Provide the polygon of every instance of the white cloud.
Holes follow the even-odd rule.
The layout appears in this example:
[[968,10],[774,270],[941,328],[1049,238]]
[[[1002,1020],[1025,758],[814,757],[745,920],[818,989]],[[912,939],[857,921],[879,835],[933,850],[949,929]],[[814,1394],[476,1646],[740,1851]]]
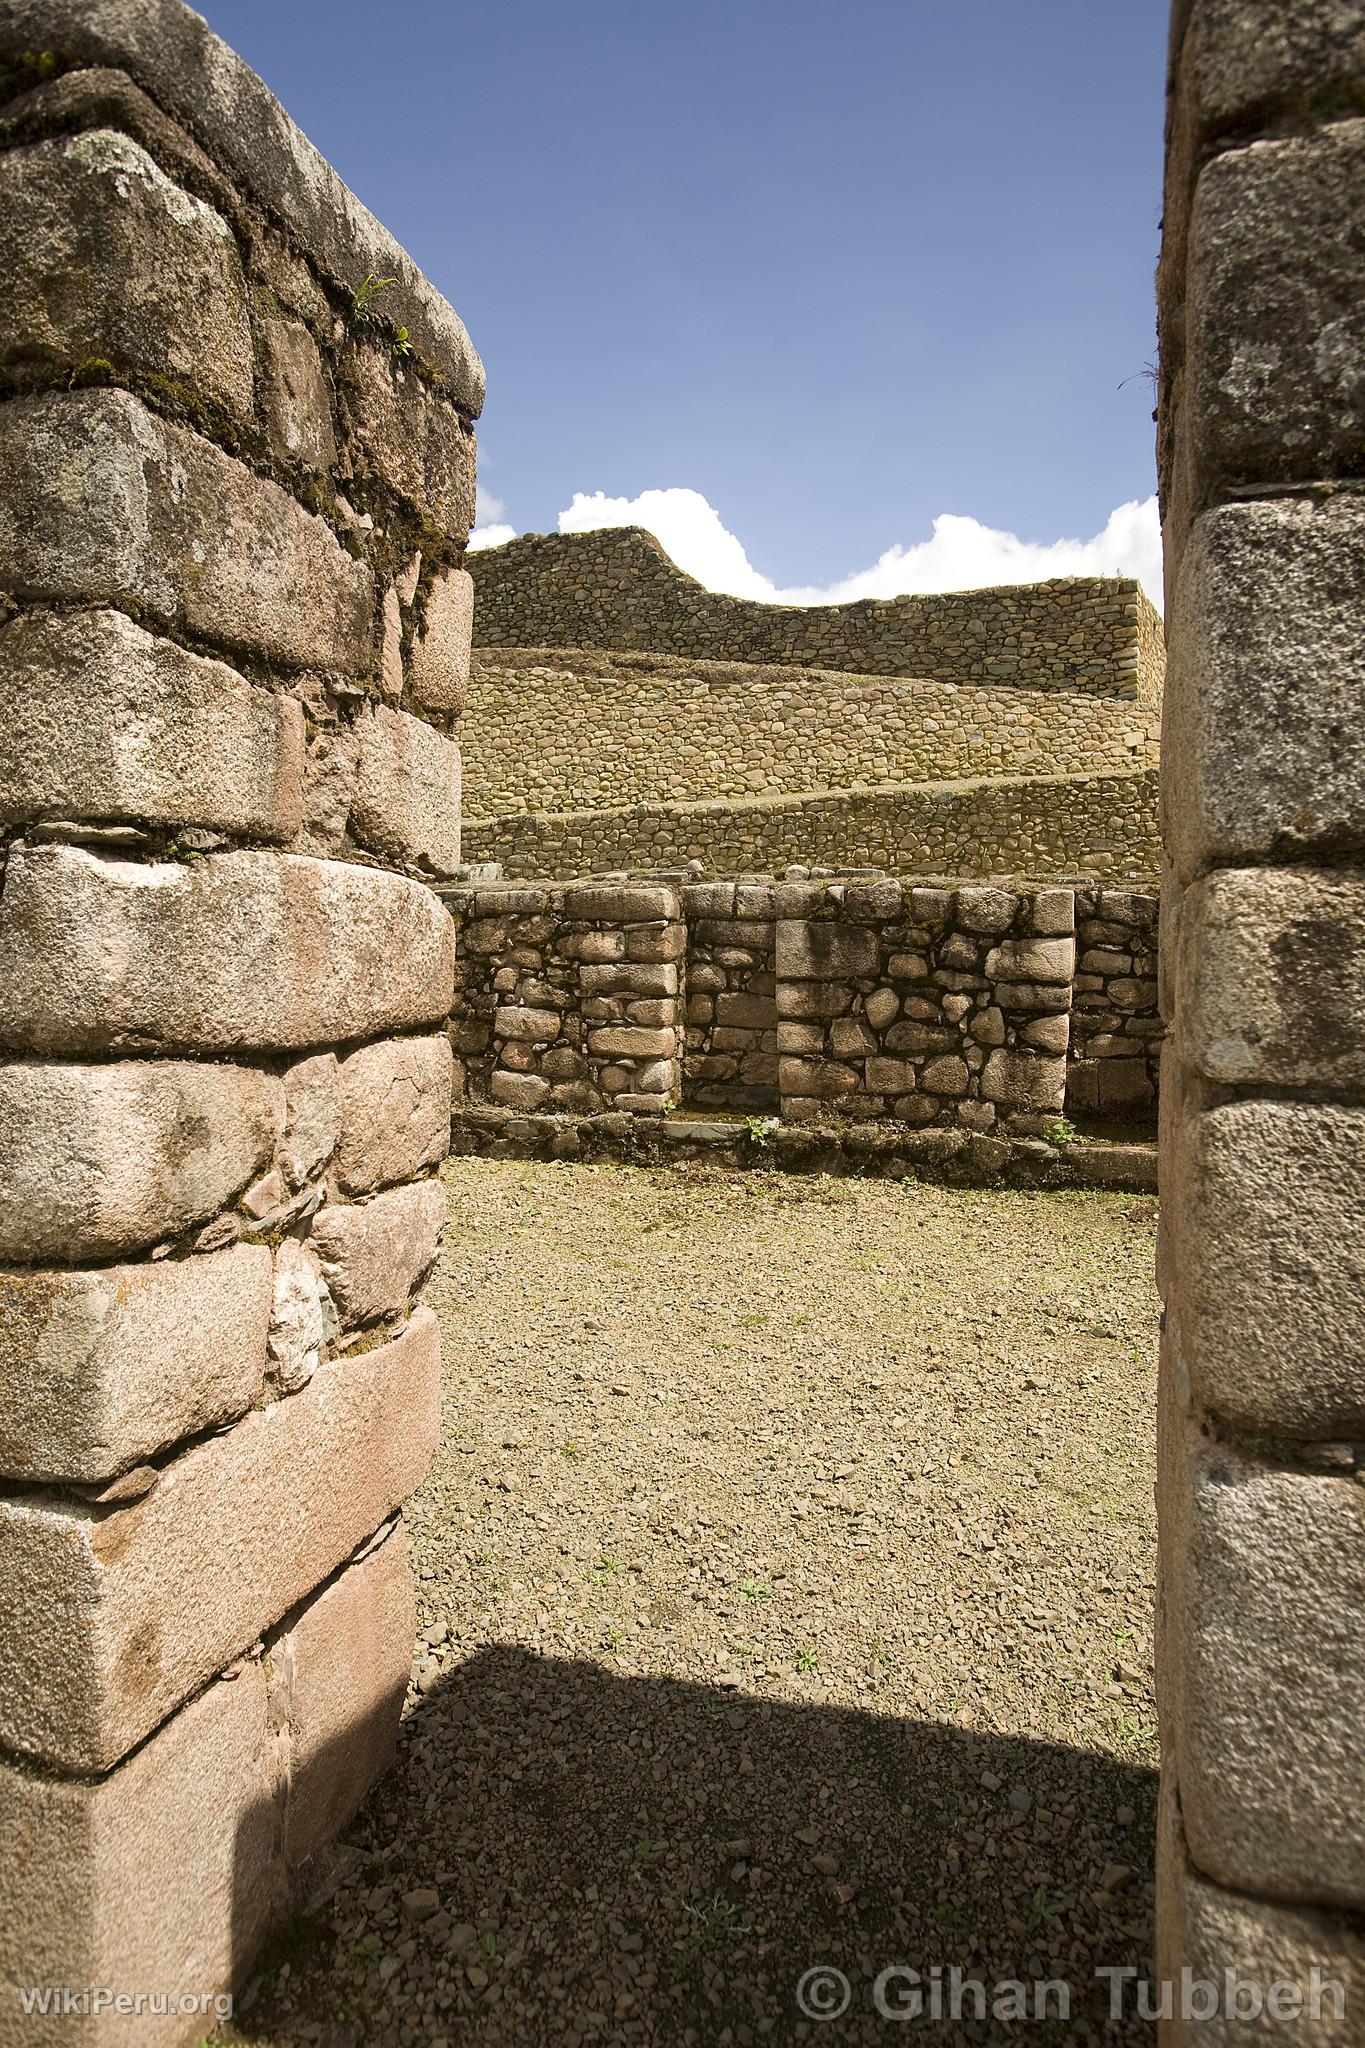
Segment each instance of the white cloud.
[[517,530],[514,525],[503,523],[494,523],[486,526],[476,525],[469,534],[467,545],[469,551],[475,551],[504,544],[517,537]]
[[[1091,538],[1033,542],[960,514],[939,514],[927,541],[891,545],[872,566],[825,586],[780,587],[754,569],[743,547],[702,494],[686,488],[648,489],[632,499],[607,497],[604,493],[577,493],[557,523],[562,534],[638,524],[654,534],[677,565],[708,589],[754,600],[805,605],[1032,582],[1060,576],[1135,575],[1158,608],[1162,597],[1160,528],[1155,497],[1117,506],[1100,532]],[[509,529],[489,529],[501,539],[510,537]],[[497,544],[488,536],[479,545]]]
[[506,510],[505,503],[486,490],[481,484],[476,489],[476,525],[482,525],[500,521]]

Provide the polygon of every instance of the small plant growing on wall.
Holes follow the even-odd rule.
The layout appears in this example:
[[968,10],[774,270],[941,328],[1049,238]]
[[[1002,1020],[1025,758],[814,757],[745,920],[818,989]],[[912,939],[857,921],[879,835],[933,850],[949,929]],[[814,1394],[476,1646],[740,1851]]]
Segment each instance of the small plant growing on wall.
[[744,1120],[749,1142],[755,1147],[766,1148],[773,1132],[778,1128],[779,1118],[751,1115]]
[[1044,1125],[1041,1133],[1045,1140],[1055,1147],[1062,1148],[1077,1142],[1080,1135],[1076,1127],[1070,1120],[1063,1117]]
[[[353,295],[352,306],[353,318],[360,324],[377,327],[389,324],[377,302],[382,294],[397,284],[397,277],[380,277],[373,273],[367,273]],[[390,346],[393,354],[407,357],[411,354],[411,338],[407,327],[399,324],[394,331]]]

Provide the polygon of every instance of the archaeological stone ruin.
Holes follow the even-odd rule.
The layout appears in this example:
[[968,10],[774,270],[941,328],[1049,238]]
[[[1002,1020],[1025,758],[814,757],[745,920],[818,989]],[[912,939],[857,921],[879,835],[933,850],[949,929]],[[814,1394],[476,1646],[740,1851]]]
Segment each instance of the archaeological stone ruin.
[[238,1984],[264,1933],[317,1880],[332,1841],[391,1758],[415,1626],[401,1510],[438,1440],[439,1335],[419,1295],[445,1220],[436,1167],[448,1149],[454,928],[430,885],[459,864],[459,755],[452,733],[467,681],[471,604],[462,551],[471,516],[482,369],[458,318],[306,142],[255,76],[178,1],[9,0],[0,11],[0,238],[8,290],[0,432],[5,869],[0,914],[0,1940],[3,2042],[198,2041],[210,2028],[202,2014],[24,2015],[16,1986],[220,1992]]
[[0,412],[0,859],[0,2045],[200,2042],[211,2010],[35,2017],[23,1986],[240,1989],[267,1934],[329,1886],[335,1843],[392,1759],[416,1630],[403,1515],[440,1438],[439,1336],[422,1294],[445,1224],[446,1153],[755,1165],[1010,1184],[1152,1186],[1158,1094],[1162,1215],[1159,1972],[1327,1973],[1347,1988],[1347,2018],[1310,2038],[1347,2048],[1365,2011],[1361,1305],[1365,1282],[1360,498],[1365,9],[1358,0],[1176,0],[1171,31],[1159,432],[1168,622],[1122,577],[804,609],[706,593],[639,530],[520,540],[466,557],[484,372],[460,320],[243,64],[181,0],[0,0],[0,243],[8,289]]

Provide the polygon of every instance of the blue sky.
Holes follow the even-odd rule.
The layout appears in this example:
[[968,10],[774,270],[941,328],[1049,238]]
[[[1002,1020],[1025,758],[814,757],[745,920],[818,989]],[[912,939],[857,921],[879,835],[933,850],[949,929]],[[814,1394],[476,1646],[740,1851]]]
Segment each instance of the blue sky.
[[810,594],[940,585],[1011,559],[1033,574],[1117,566],[1155,578],[1151,508],[1118,521],[1101,547],[1076,560],[982,540],[984,528],[1028,544],[1094,540],[1117,508],[1151,498],[1152,274],[1158,247],[1165,9],[1160,0],[821,0],[485,0],[199,0],[211,24],[258,70],[304,129],[461,312],[489,369],[480,476],[497,524],[539,531],[643,509],[704,580]]

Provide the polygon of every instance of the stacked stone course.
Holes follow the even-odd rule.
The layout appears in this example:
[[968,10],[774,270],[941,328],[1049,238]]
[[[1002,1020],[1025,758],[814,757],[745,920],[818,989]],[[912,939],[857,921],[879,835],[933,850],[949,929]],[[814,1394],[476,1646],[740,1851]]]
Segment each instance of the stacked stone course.
[[1129,771],[1157,763],[1160,704],[1083,691],[867,675],[747,662],[685,661],[675,656],[475,649],[468,708],[461,730],[467,815],[475,824],[530,812],[569,813],[634,804],[677,804],[962,779]]
[[[327,1846],[391,1755],[411,1657],[413,1602],[399,1511],[435,1450],[440,1392],[437,1324],[417,1300],[445,1219],[437,1169],[449,1142],[454,927],[430,886],[460,861],[457,716],[468,671],[470,600],[461,554],[472,506],[480,367],[460,324],[241,64],[179,0],[6,0],[0,12],[0,236],[10,307],[0,351],[0,657],[6,680],[0,824],[0,2042],[130,2039],[124,2017],[24,2016],[15,1987],[57,1985],[217,1993],[237,1985],[269,1923],[320,1876]],[[138,2016],[139,2043],[194,2041],[206,2023],[172,2011]],[[359,321],[353,298],[366,275],[394,278],[380,322]]]
[[1157,1098],[1162,1025],[1158,1009],[1156,896],[1131,890],[1076,890],[1077,964],[1072,1007],[1072,1055],[1068,1077],[1068,1104],[1079,1112],[1112,1116],[1149,1111]]
[[682,891],[688,938],[686,957],[686,1052],[683,1090],[689,1103],[762,1110],[778,1103],[778,1016],[776,996],[776,883],[758,876],[731,881],[689,884]]
[[777,940],[779,1076],[784,1118],[813,1121],[833,1111],[865,1117],[871,1111],[914,1125],[958,1123],[971,1130],[1035,1130],[1064,1108],[1074,950],[1074,898],[1064,888],[1023,894],[997,889],[909,887],[895,880],[825,884],[783,884],[777,891]]
[[[455,1103],[490,1103],[529,1114],[588,1114],[608,1108],[653,1116],[682,1105],[780,1114],[790,1121],[889,1120],[916,1126],[1033,1134],[1067,1110],[1128,1119],[1150,1115],[1156,1092],[1149,1065],[1161,1037],[1154,987],[1133,971],[1155,939],[1157,899],[1137,893],[919,883],[885,877],[792,881],[753,876],[722,882],[630,878],[544,888],[482,883],[444,892],[458,929],[453,1041],[461,1060]],[[1077,911],[1084,943],[1106,938],[1105,974],[1076,970]]]
[[879,867],[904,873],[966,875],[1001,880],[1081,874],[1118,883],[1151,881],[1159,865],[1156,769],[1152,767],[1123,773],[997,778],[674,805],[636,805],[584,813],[513,816],[465,828],[464,843],[468,861],[498,863],[515,876],[550,879],[584,871],[679,867],[696,858],[719,874],[781,870],[790,865]]
[[[1314,1972],[1337,1988],[1303,2029],[1318,2044],[1358,2042],[1365,1994],[1365,1916],[1362,1563],[1365,1553],[1365,1402],[1362,1373],[1365,918],[1365,731],[1358,716],[1365,522],[1359,512],[1365,276],[1358,225],[1365,192],[1365,10],[1357,0],[1180,0],[1172,25],[1164,242],[1159,275],[1162,374],[1160,448],[1170,651],[1163,762],[1163,828],[1168,867],[1159,950],[1168,1039],[1163,1080],[1158,1668],[1164,1780],[1158,1880],[1158,1969],[1220,1980],[1224,1968],[1308,1988]],[[1209,2026],[1172,2026],[1171,2041],[1239,2041],[1249,2029],[1226,2017]]]
[[452,1040],[464,1063],[469,1095],[520,1109],[592,1110],[612,1106],[639,1114],[661,1114],[680,1094],[682,1038],[681,963],[687,941],[678,892],[668,885],[603,883],[575,884],[555,890],[499,888],[447,892],[446,899],[459,925],[459,966]]
[[761,604],[708,592],[677,568],[651,534],[634,527],[572,535],[528,535],[471,557],[478,594],[480,647],[635,650],[699,660],[791,665],[852,673],[1121,695],[1154,703],[1160,695],[1162,639],[1155,611],[1132,578],[1071,578],[1043,584],[808,607]]

